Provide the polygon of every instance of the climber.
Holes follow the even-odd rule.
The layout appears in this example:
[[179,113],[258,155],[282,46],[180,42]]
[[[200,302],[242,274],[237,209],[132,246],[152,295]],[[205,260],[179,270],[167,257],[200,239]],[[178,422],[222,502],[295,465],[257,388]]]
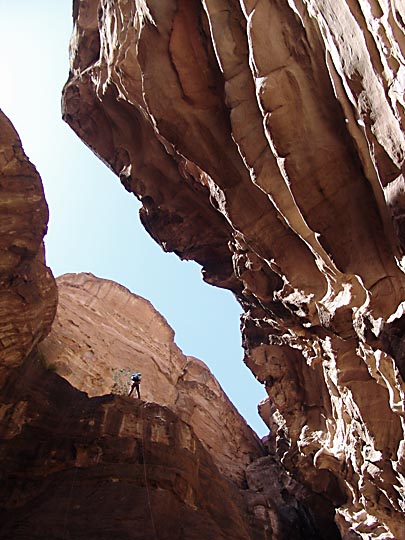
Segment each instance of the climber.
[[136,388],[138,399],[140,399],[140,389],[141,377],[141,373],[137,372],[139,373],[136,373],[132,374],[131,378],[132,384],[128,397],[130,397],[132,394],[135,388]]

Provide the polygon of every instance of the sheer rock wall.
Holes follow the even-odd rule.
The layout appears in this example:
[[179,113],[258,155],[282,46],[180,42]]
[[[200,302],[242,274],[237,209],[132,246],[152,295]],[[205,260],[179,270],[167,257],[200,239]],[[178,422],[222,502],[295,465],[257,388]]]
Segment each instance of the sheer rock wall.
[[25,154],[20,140],[13,126],[0,109],[0,294],[0,386],[8,369],[19,366],[34,347],[48,334],[56,312],[57,296],[56,285],[51,272],[45,263],[43,239],[47,229],[48,209],[44,195],[41,178]]
[[[104,415],[98,428],[89,441],[86,454],[94,454],[102,443],[105,430],[113,423],[121,422],[122,427],[114,427],[117,449],[115,459],[137,463],[140,457],[122,450],[122,436],[132,438],[139,447],[146,432],[167,447],[162,452],[173,454],[171,461],[162,460],[160,470],[150,482],[153,495],[153,513],[158,523],[166,519],[166,503],[153,491],[163,488],[169,492],[164,497],[178,496],[176,483],[165,485],[174,462],[181,475],[199,475],[200,468],[195,462],[193,472],[189,473],[188,460],[184,461],[175,436],[167,435],[173,431],[171,424],[185,425],[180,429],[189,431],[181,437],[199,442],[212,463],[209,471],[214,483],[212,487],[198,483],[183,489],[185,498],[182,503],[189,504],[188,497],[205,499],[205,503],[192,503],[196,520],[213,518],[206,515],[206,505],[215,510],[217,535],[235,534],[227,530],[227,504],[239,516],[231,519],[241,519],[248,525],[237,532],[244,538],[283,540],[319,539],[332,540],[339,537],[333,521],[333,508],[319,496],[292,479],[275,455],[269,457],[267,450],[236,410],[206,365],[200,360],[185,356],[174,342],[174,333],[166,321],[149,302],[114,282],[83,273],[63,275],[57,279],[59,298],[57,314],[51,332],[38,348],[43,365],[91,397],[86,407],[111,400],[108,416]],[[159,527],[158,538],[167,537],[185,539],[210,537],[204,529],[193,530],[193,522],[179,511],[172,519],[171,533],[165,532]],[[135,395],[122,401],[108,394],[127,396],[131,372],[142,371],[141,404]],[[222,503],[218,506],[216,482],[227,487],[222,494]],[[128,404],[132,403],[139,420],[127,419]],[[110,506],[104,511],[119,520],[120,513]],[[101,528],[92,523],[87,526],[88,534],[94,534]],[[87,480],[99,484],[89,469],[86,473]],[[145,503],[137,499],[134,503],[138,513]],[[94,464],[86,458],[82,466],[91,469]],[[171,536],[175,522],[178,529],[177,535]],[[153,414],[145,416],[142,410],[153,410]],[[79,392],[70,399],[82,400]],[[83,504],[81,514],[87,512],[88,505]],[[131,478],[123,478],[124,486],[129,482]],[[198,463],[202,459],[197,453],[195,459]],[[120,528],[115,528],[115,535],[122,532]]]
[[239,0],[106,0],[74,1],[70,75],[63,96],[64,118],[89,147],[116,172],[125,188],[142,200],[141,220],[153,238],[166,250],[201,263],[205,281],[234,291],[245,310],[242,326],[247,365],[266,386],[270,401],[260,407],[284,462],[296,476],[329,499],[337,508],[336,519],[344,538],[399,538],[403,535],[404,427],[404,282],[403,265],[404,153],[405,9],[402,0]]
[[130,375],[138,371],[142,372],[141,399],[168,407],[193,428],[196,435],[209,451],[221,472],[240,486],[245,485],[245,468],[255,459],[264,456],[266,452],[260,440],[236,410],[204,362],[184,355],[174,342],[174,332],[160,313],[146,300],[114,282],[98,278],[90,274],[68,274],[57,278],[59,298],[57,313],[51,332],[39,347],[48,366],[66,379],[76,388],[87,393],[90,397],[113,393],[127,396],[130,388]]
[[53,540],[67,537],[105,540],[113,538],[134,539],[158,538],[162,540],[201,540],[207,538],[234,538],[240,540],[266,540],[263,524],[252,513],[248,514],[241,491],[218,471],[210,455],[193,432],[192,428],[166,407],[154,403],[136,402],[120,396],[109,395],[91,398],[74,388],[62,378],[43,367],[35,350],[22,366],[11,371],[0,395],[0,409],[9,408],[0,426],[0,455],[2,463],[0,490],[0,535],[3,540],[47,538]]

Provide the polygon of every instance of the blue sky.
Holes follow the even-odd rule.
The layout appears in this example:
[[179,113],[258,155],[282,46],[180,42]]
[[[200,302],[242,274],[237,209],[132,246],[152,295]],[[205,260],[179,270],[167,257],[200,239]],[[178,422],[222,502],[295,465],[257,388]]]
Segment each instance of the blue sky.
[[139,204],[135,197],[127,193],[113,174],[77,137],[61,119],[60,104],[62,88],[68,76],[68,45],[72,27],[71,12],[72,0],[0,0],[0,70],[1,75],[0,106],[10,119],[19,133],[26,153],[41,175],[50,212],[50,218],[46,243],[47,262],[56,276],[69,272],[91,272],[97,276],[117,281],[135,293],[149,299],[167,320],[176,333],[175,341],[185,354],[195,356],[206,362],[236,407],[260,436],[269,432],[257,413],[257,405],[267,394],[243,363],[239,322],[240,308],[231,293],[205,284],[202,280],[199,266],[192,262],[182,262],[174,254],[165,254],[143,229],[138,216]]

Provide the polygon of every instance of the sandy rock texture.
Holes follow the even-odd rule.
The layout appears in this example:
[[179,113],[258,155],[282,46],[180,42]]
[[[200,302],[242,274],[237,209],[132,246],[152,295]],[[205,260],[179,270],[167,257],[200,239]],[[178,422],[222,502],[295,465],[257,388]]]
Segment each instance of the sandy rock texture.
[[113,393],[128,395],[131,374],[138,371],[142,372],[141,400],[158,403],[171,409],[184,421],[191,425],[196,435],[211,454],[221,472],[241,486],[245,484],[245,469],[253,460],[265,455],[265,450],[259,439],[236,410],[206,365],[200,360],[185,356],[174,342],[174,332],[160,313],[156,311],[150,302],[132,293],[126,288],[111,281],[97,278],[90,274],[68,274],[57,278],[59,297],[57,315],[50,334],[40,346],[46,364],[66,379],[76,388],[87,393],[90,397]]
[[50,329],[56,311],[57,291],[53,276],[45,261],[43,238],[47,230],[48,212],[40,176],[25,154],[20,140],[13,126],[0,109],[0,306],[0,385],[7,368],[19,366],[37,343],[46,336]]
[[269,402],[260,406],[279,456],[295,477],[317,491],[336,508],[336,520],[343,538],[404,538],[404,315],[404,164],[405,8],[402,0],[154,0],[74,0],[70,74],[63,95],[64,118],[89,147],[117,173],[124,187],[142,200],[141,220],[153,238],[166,250],[201,263],[205,281],[234,291],[245,310],[242,327],[246,362],[268,390]]

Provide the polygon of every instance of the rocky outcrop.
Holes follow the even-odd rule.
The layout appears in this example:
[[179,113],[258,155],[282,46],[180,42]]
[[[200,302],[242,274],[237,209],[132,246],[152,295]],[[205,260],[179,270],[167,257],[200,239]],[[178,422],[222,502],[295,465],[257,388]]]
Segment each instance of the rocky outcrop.
[[[254,529],[275,539],[322,538],[332,540],[338,536],[333,521],[333,508],[322,497],[294,481],[281,464],[277,456],[268,456],[265,447],[234,408],[205,364],[198,359],[184,356],[174,341],[174,333],[166,321],[149,302],[114,282],[83,273],[63,275],[57,279],[59,298],[57,315],[50,334],[40,345],[39,350],[42,365],[66,379],[76,388],[84,391],[93,398],[111,394],[127,396],[130,384],[130,374],[138,370],[142,372],[141,398],[146,401],[145,407],[162,407],[175,413],[178,422],[183,421],[203,446],[218,470],[215,475],[221,474],[239,488],[238,497],[243,502],[248,522],[254,523]],[[161,433],[170,430],[164,423],[175,421],[159,414]],[[177,515],[178,527],[183,526],[185,538],[190,538],[189,525],[182,523],[182,515]],[[131,422],[126,434],[136,439],[141,435]],[[160,521],[165,510],[156,502],[153,510]],[[176,455],[176,442],[167,438],[167,450]],[[149,418],[144,420],[145,428],[154,430],[154,421]],[[176,457],[178,469],[183,470],[182,455]],[[139,408],[139,399],[134,404]]]
[[166,407],[113,395],[91,398],[73,388],[59,376],[44,368],[33,353],[23,367],[12,372],[1,395],[0,408],[9,408],[0,426],[0,453],[2,464],[0,488],[0,536],[5,540],[41,538],[45,536],[51,540],[62,538],[108,539],[112,538],[133,539],[158,538],[162,540],[180,539],[233,538],[240,540],[263,540],[267,538],[261,522],[249,513],[238,488],[222,476],[191,428]]
[[336,506],[336,519],[343,538],[401,538],[404,533],[404,344],[403,210],[404,206],[404,48],[405,14],[403,2],[332,0],[217,1],[209,0],[75,1],[70,76],[63,95],[64,118],[78,134],[118,175],[123,185],[142,201],[141,220],[153,238],[165,249],[202,264],[204,280],[234,291],[245,310],[242,328],[247,364],[268,389],[269,402],[260,406],[281,458],[294,475]]
[[158,403],[171,409],[184,421],[191,425],[196,435],[210,453],[221,472],[241,486],[245,485],[245,469],[253,460],[265,455],[265,449],[258,438],[235,409],[206,365],[200,360],[185,356],[174,342],[174,332],[163,317],[153,307],[149,302],[112,281],[97,278],[90,274],[68,274],[57,279],[59,298],[57,314],[51,333],[41,345],[40,349],[46,365],[69,381],[74,387],[87,393],[90,397],[113,393],[128,395],[131,374],[138,371],[142,372],[141,398],[147,401]]
[[47,229],[48,211],[40,176],[25,154],[20,140],[10,121],[0,109],[0,292],[0,386],[8,368],[19,366],[34,347],[48,334],[56,311],[57,289],[50,269],[46,268],[43,239]]

